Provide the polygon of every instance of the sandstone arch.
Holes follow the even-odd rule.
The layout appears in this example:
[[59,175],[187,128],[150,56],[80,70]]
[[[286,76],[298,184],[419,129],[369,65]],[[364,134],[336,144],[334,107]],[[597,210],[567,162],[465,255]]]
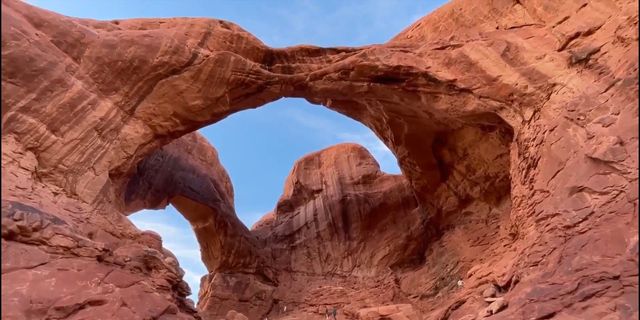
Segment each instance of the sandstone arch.
[[144,209],[154,209],[165,208],[170,202],[192,225],[200,245],[203,262],[210,272],[223,272],[227,271],[244,272],[257,272],[259,256],[257,245],[247,229],[236,217],[233,202],[233,190],[230,179],[220,163],[215,149],[199,133],[190,133],[154,152],[138,164],[135,173],[128,181],[124,196],[124,202],[129,213]]
[[[459,1],[454,1],[414,24],[386,44],[355,48],[320,48],[304,46],[274,50],[230,22],[202,19],[146,19],[106,22],[64,17],[15,1],[2,1],[3,41],[2,105],[3,173],[13,172],[7,179],[3,174],[3,198],[28,204],[36,211],[14,204],[3,206],[3,237],[22,244],[35,241],[10,228],[9,220],[26,223],[34,230],[41,230],[15,211],[43,217],[39,208],[50,208],[79,236],[74,242],[112,243],[116,251],[126,246],[115,240],[94,241],[80,226],[94,223],[108,230],[111,237],[131,238],[134,232],[117,213],[127,210],[122,196],[137,164],[155,150],[177,138],[238,111],[256,107],[282,97],[302,97],[356,119],[371,128],[396,155],[421,207],[437,218],[436,224],[446,224],[447,215],[436,215],[446,202],[441,190],[448,177],[438,165],[450,165],[440,151],[459,148],[460,137],[478,137],[483,150],[482,127],[499,133],[494,141],[505,151],[512,135],[508,165],[509,174],[488,175],[480,184],[485,191],[510,180],[511,210],[496,239],[494,256],[466,262],[467,276],[476,283],[492,281],[509,290],[510,307],[497,317],[571,315],[586,318],[601,313],[599,305],[615,305],[621,318],[637,316],[637,306],[631,301],[638,291],[633,271],[637,266],[637,187],[637,66],[637,10],[632,1],[563,2],[531,1]],[[463,315],[475,307],[468,301],[472,288],[446,295],[445,306],[422,311],[444,318]],[[151,315],[190,313],[177,291],[153,284],[176,303],[150,311]],[[576,283],[572,292],[557,290],[557,283]],[[72,305],[112,305],[101,301],[80,301]],[[92,244],[90,256],[101,257],[100,245]],[[157,262],[148,273],[172,268]],[[61,245],[48,237],[48,247]],[[589,246],[589,256],[580,255],[584,247]],[[399,282],[411,283],[412,274]],[[76,312],[62,309],[44,312]],[[433,268],[447,264],[434,261]],[[444,298],[426,297],[429,302]],[[85,212],[105,212],[95,216]],[[172,275],[169,282],[180,282]]]
[[[103,165],[95,170],[96,177],[65,171],[81,184],[87,180],[107,184],[125,172],[129,172],[138,161],[152,150],[178,136],[221,119],[229,114],[286,96],[303,97],[315,103],[324,104],[367,125],[382,138],[399,157],[401,163],[410,159],[412,165],[401,165],[408,176],[413,170],[438,182],[438,173],[433,170],[434,160],[427,154],[411,157],[412,150],[399,150],[392,140],[405,140],[406,132],[395,132],[386,127],[420,127],[420,150],[436,131],[462,125],[461,116],[498,112],[499,105],[486,103],[463,88],[458,88],[447,78],[429,71],[432,58],[408,53],[405,47],[396,48],[393,42],[388,46],[328,49],[301,46],[290,50],[268,48],[250,35],[230,23],[210,20],[125,21],[113,23],[56,18],[76,32],[56,42],[68,44],[54,44],[44,39],[40,40],[43,47],[59,55],[48,59],[55,59],[75,70],[83,64],[111,69],[74,71],[88,77],[85,84],[63,100],[85,98],[103,107],[70,105],[79,112],[97,112],[104,107],[120,119],[119,128],[105,128],[105,132],[81,132],[76,138],[81,140],[83,135],[125,138],[106,141],[92,161],[80,159],[88,163],[64,163],[65,167],[74,168]],[[22,33],[34,32],[49,16],[40,11],[35,12],[14,4],[12,9],[20,12],[26,21],[19,23],[17,17],[9,16],[14,24],[23,28]],[[60,171],[60,156],[69,157],[63,152],[47,158],[52,171]],[[139,68],[138,78],[114,79],[131,68]],[[12,112],[7,106],[8,123],[20,123],[20,112]],[[84,52],[81,64],[68,55],[73,51]],[[53,132],[70,129],[54,122],[47,129]],[[95,201],[99,193],[96,189],[93,194],[79,195],[89,201]],[[443,107],[449,104],[465,106],[466,110],[450,110]],[[5,128],[6,133],[20,133],[18,124]],[[103,46],[114,46],[112,54],[104,55]],[[230,37],[241,39],[238,46],[230,46]],[[105,74],[108,79],[93,79],[90,74]],[[56,146],[65,142],[63,138],[49,142]],[[57,74],[70,82],[76,76]],[[387,118],[378,119],[369,115],[383,113]],[[214,65],[228,65],[224,70],[212,69]],[[418,190],[429,183],[415,181]],[[171,53],[164,61],[154,57]],[[421,106],[419,111],[403,105]],[[334,83],[333,87],[323,88],[328,81]],[[83,37],[84,41],[73,41],[73,37]],[[109,59],[93,64],[93,59]],[[174,54],[180,47],[186,47],[178,54]],[[133,34],[143,32],[144,38]],[[115,64],[123,69],[112,69]],[[129,95],[140,96],[130,100]],[[419,50],[428,51],[423,45]],[[126,32],[130,28],[137,32]]]

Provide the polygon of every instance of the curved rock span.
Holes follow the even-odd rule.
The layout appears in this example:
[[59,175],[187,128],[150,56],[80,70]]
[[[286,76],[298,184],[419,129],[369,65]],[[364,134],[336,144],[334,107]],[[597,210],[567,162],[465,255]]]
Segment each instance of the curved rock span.
[[[638,318],[638,273],[638,9],[634,1],[455,0],[413,24],[385,44],[353,48],[320,48],[307,45],[273,50],[231,22],[208,19],[142,19],[102,21],[66,17],[13,0],[2,1],[2,318],[13,319],[192,319],[324,318],[325,312],[337,306],[339,317],[361,319],[568,319]],[[232,186],[212,147],[194,131],[242,110],[257,107],[283,97],[301,97],[351,117],[369,127],[397,156],[403,175],[385,175],[364,148],[349,144],[335,146],[301,158],[294,166],[276,207],[250,231],[235,217]],[[171,202],[193,226],[209,274],[202,279],[197,309],[186,297],[191,291],[181,279],[183,272],[155,232],[139,232],[125,216],[143,208],[162,208]]]

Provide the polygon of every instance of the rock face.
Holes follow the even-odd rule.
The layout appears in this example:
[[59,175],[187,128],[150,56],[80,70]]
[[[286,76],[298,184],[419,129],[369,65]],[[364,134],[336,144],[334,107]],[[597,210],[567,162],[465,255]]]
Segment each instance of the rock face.
[[411,305],[407,304],[402,305],[393,305],[381,307],[377,307],[364,309],[358,311],[358,319],[367,320],[387,319],[400,320],[416,320],[421,318],[416,314]]
[[[204,319],[245,316],[323,318],[327,306],[339,306],[339,317],[412,318],[414,313],[425,319],[473,319],[493,312],[492,319],[608,318],[638,318],[638,97],[638,8],[634,1],[455,0],[417,22],[385,44],[353,48],[320,48],[307,45],[273,50],[233,23],[208,19],[140,19],[108,21],[69,18],[16,1],[2,1],[2,318],[198,318],[185,296],[189,293],[176,262],[155,234],[135,229],[124,215],[173,203],[194,227],[209,274],[201,281],[199,310]],[[403,176],[384,176],[362,148],[345,144],[302,158],[296,165],[275,210],[250,233],[234,216],[231,186],[211,147],[191,132],[236,113],[283,97],[302,97],[358,120],[373,130],[397,156]],[[502,305],[491,307],[481,293],[491,286]]]
[[[33,178],[28,170],[12,167],[13,171],[6,170],[5,164],[11,164],[15,159],[3,155],[2,233],[2,319],[81,319],[85,318],[100,319],[116,318],[129,319],[171,318],[182,319],[192,319],[196,314],[192,301],[184,299],[191,292],[182,278],[184,274],[174,255],[162,247],[162,241],[157,234],[139,231],[117,211],[98,211],[94,208],[66,198]],[[20,187],[10,191],[4,189],[8,182]],[[103,213],[89,216],[89,212]]]
[[[364,147],[354,144],[341,144],[308,155],[297,161],[285,183],[284,192],[277,204],[275,210],[252,228],[252,233],[260,240],[274,274],[271,284],[253,276],[237,275],[233,276],[211,275],[203,281],[207,286],[200,296],[199,307],[203,316],[212,318],[223,314],[230,298],[250,301],[251,309],[245,314],[253,319],[263,318],[267,313],[271,317],[294,315],[304,318],[318,316],[317,311],[338,303],[342,310],[354,315],[358,309],[374,303],[384,303],[392,298],[394,285],[391,269],[421,265],[430,229],[426,224],[425,214],[420,209],[408,182],[400,175],[389,175],[381,172],[377,163]],[[225,288],[244,288],[221,295]],[[232,305],[237,309],[248,310],[246,305]],[[291,310],[284,314],[284,306]]]
[[419,258],[425,249],[426,230],[424,213],[420,211],[408,182],[401,175],[389,175],[381,172],[377,163],[365,148],[355,144],[341,144],[306,156],[297,161],[285,183],[284,191],[274,211],[275,219],[267,225],[251,230],[267,243],[275,264],[292,272],[313,273],[320,275],[334,273],[348,275],[360,269],[370,270],[375,269],[385,270],[389,267],[408,263]]
[[260,262],[257,243],[249,231],[236,216],[233,203],[233,190],[230,179],[219,161],[216,150],[198,133],[190,133],[152,153],[137,165],[135,172],[127,183],[124,198],[127,212],[133,212],[146,208],[165,208],[169,202],[190,222],[200,244],[202,259],[208,270],[246,272],[255,272]]

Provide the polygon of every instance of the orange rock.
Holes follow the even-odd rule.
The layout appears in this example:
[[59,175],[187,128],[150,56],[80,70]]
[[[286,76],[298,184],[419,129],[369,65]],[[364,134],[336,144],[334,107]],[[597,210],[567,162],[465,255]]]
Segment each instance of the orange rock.
[[[382,174],[377,163],[364,147],[354,144],[341,144],[308,155],[297,161],[285,183],[284,191],[275,208],[273,221],[266,226],[268,233],[262,236],[277,268],[320,275],[336,273],[347,274],[356,270],[367,272],[374,270],[385,270],[389,267],[419,261],[424,250],[425,218],[419,209],[408,182],[401,175]],[[253,232],[262,232],[259,226]]]
[[392,305],[368,308],[359,310],[357,319],[368,320],[388,319],[399,320],[416,320],[420,319],[419,315],[415,312],[410,304],[400,304],[398,305]]

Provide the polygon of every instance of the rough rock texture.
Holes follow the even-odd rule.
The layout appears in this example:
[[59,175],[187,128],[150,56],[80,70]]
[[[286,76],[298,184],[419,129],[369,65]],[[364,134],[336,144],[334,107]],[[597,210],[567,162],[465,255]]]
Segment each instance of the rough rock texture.
[[252,302],[249,312],[246,305],[231,305],[237,310],[242,309],[252,319],[262,318],[266,314],[273,318],[281,315],[285,306],[290,310],[287,314],[308,318],[319,317],[318,310],[338,303],[343,311],[355,315],[357,310],[374,304],[383,304],[393,298],[393,276],[389,270],[409,265],[421,265],[429,230],[424,213],[419,208],[409,184],[401,175],[391,175],[382,173],[377,162],[364,147],[354,144],[340,144],[308,155],[297,161],[285,183],[284,191],[273,212],[257,223],[252,229],[264,248],[274,271],[273,284],[256,277],[243,275],[225,276],[216,273],[204,278],[198,306],[204,317],[223,314],[231,298]]
[[126,187],[124,198],[127,212],[134,212],[146,208],[165,208],[169,202],[190,222],[200,245],[202,258],[207,270],[245,272],[256,272],[256,268],[261,262],[256,241],[249,231],[238,219],[235,213],[233,202],[233,190],[230,179],[218,159],[217,151],[199,134],[191,133],[153,152],[138,164]]
[[277,204],[274,212],[275,218],[269,225],[252,229],[255,235],[264,230],[266,235],[258,237],[265,241],[275,264],[292,272],[323,274],[335,273],[349,275],[360,269],[377,269],[384,270],[392,266],[409,263],[425,251],[425,214],[420,211],[408,182],[401,175],[389,175],[381,172],[377,163],[364,147],[354,144],[341,144],[306,156],[296,162],[285,183],[284,192]]
[[[3,292],[2,305],[7,318],[83,318],[85,313],[111,315],[128,311],[124,318],[195,316],[184,299],[187,290],[179,278],[180,270],[153,234],[138,232],[123,215],[135,209],[173,203],[187,219],[217,230],[211,240],[197,233],[210,273],[200,285],[201,308],[206,317],[223,318],[232,310],[252,318],[267,312],[277,317],[322,318],[325,305],[340,305],[340,317],[356,317],[359,309],[408,304],[424,319],[474,319],[490,305],[481,294],[491,285],[506,304],[491,319],[628,319],[638,317],[638,88],[638,8],[635,1],[454,0],[406,29],[388,43],[358,48],[320,48],[308,46],[271,49],[233,23],[206,19],[142,19],[107,21],[68,18],[15,1],[2,1],[2,162]],[[379,176],[368,184],[352,180],[341,188],[323,186],[321,194],[312,195],[320,181],[337,181],[331,167],[325,180],[308,173],[290,177],[311,189],[292,185],[259,232],[252,234],[236,221],[223,174],[190,176],[203,168],[202,160],[159,155],[153,152],[186,134],[241,110],[257,107],[281,97],[303,97],[353,118],[371,128],[397,156],[404,178]],[[380,199],[366,204],[353,195],[373,193],[367,186],[393,196],[390,203],[404,199],[407,185],[415,197],[387,216],[399,227],[405,218],[420,221],[428,229],[413,248],[425,247],[419,259],[409,259],[395,251],[383,258],[359,247],[380,239],[350,232],[367,223],[356,218],[379,214]],[[181,166],[165,191],[128,186],[155,180],[144,171],[157,165],[146,157]],[[354,168],[340,167],[343,177],[376,176],[370,166],[344,161]],[[348,229],[317,226],[307,220],[315,216],[355,218],[335,225]],[[317,255],[307,257],[304,253],[326,236],[344,240],[345,249],[330,241]],[[297,249],[282,255],[277,248],[294,243]],[[385,271],[371,267],[374,260],[391,266]],[[326,210],[311,210],[327,200],[334,201]],[[386,193],[396,179],[399,191]],[[368,210],[341,213],[361,205]],[[353,258],[327,261],[322,258],[345,256]],[[309,267],[314,271],[301,275],[297,270]],[[391,249],[407,246],[392,240]],[[42,289],[44,275],[53,282]],[[205,304],[206,297],[225,303]],[[397,240],[414,239],[412,231]],[[194,196],[189,186],[203,189]],[[289,315],[280,313],[288,303]]]
[[358,319],[367,320],[387,319],[394,320],[416,320],[420,318],[413,309],[410,304],[404,304],[402,305],[391,305],[387,306],[362,309],[358,311]]
[[[157,234],[150,232],[140,232],[123,216],[115,210],[100,210],[69,198],[60,189],[54,189],[33,178],[31,169],[36,167],[35,157],[27,151],[19,153],[13,148],[10,154],[3,153],[2,164],[2,319],[148,319],[152,318],[191,319],[196,315],[193,302],[185,299],[191,290],[182,279],[184,273],[173,254],[162,247],[162,241]],[[3,149],[12,145],[10,141],[3,140]],[[15,161],[19,161],[23,167],[19,167]]]

